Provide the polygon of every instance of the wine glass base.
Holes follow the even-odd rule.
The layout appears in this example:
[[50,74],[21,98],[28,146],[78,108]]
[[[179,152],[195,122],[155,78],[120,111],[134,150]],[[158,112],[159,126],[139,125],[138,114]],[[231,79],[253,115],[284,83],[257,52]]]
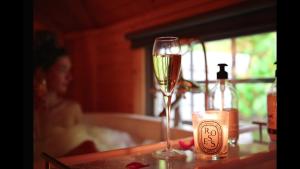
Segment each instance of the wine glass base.
[[162,150],[158,150],[152,153],[153,157],[157,158],[158,159],[166,160],[173,159],[185,159],[186,157],[185,153],[183,153],[185,152],[180,150],[174,149],[169,149],[171,150],[164,149]]

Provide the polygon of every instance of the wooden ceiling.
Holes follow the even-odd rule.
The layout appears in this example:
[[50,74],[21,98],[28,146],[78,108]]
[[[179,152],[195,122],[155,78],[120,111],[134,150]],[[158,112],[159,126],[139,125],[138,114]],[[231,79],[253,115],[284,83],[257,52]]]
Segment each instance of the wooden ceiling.
[[34,0],[34,21],[44,25],[51,29],[53,29],[62,32],[66,32],[79,31],[98,28],[104,27],[111,24],[152,11],[152,12],[161,6],[165,6],[171,3],[175,3],[182,0]]

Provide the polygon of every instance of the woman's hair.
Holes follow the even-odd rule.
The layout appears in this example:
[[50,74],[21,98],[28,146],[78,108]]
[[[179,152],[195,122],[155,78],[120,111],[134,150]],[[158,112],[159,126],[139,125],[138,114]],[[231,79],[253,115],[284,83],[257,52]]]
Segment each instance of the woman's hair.
[[34,42],[33,46],[34,54],[34,70],[38,69],[36,68],[40,68],[44,71],[47,71],[57,60],[59,58],[65,55],[66,53],[64,49],[60,47],[58,47],[56,39],[55,34],[47,31],[39,31],[34,33]]

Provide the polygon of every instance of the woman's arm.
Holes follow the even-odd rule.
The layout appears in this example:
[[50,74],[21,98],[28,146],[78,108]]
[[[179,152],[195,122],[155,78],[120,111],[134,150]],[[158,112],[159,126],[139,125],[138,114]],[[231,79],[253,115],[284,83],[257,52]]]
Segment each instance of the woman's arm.
[[82,124],[83,120],[83,113],[80,105],[76,102],[72,101],[68,101],[67,105],[66,103],[66,108],[64,114],[65,112],[65,122],[67,126],[67,127],[71,127],[75,125]]

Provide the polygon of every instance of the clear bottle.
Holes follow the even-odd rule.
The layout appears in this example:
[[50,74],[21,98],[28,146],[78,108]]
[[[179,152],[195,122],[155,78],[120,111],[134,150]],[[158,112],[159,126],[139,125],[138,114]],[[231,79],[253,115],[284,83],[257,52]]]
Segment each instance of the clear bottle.
[[[277,69],[275,75],[275,80],[272,85],[269,91],[268,90],[267,99],[267,103],[268,121],[268,125],[267,123],[269,138],[270,136],[271,141],[276,141],[277,139]],[[275,63],[276,65],[276,62]]]
[[217,72],[217,81],[216,85],[212,88],[209,94],[208,101],[208,109],[211,110],[215,110],[228,111],[229,113],[229,125],[228,142],[232,145],[236,145],[238,141],[239,135],[239,120],[238,101],[236,89],[234,87],[228,80],[228,74],[225,70],[225,66],[227,66],[227,64],[217,64],[220,68],[219,72]]

